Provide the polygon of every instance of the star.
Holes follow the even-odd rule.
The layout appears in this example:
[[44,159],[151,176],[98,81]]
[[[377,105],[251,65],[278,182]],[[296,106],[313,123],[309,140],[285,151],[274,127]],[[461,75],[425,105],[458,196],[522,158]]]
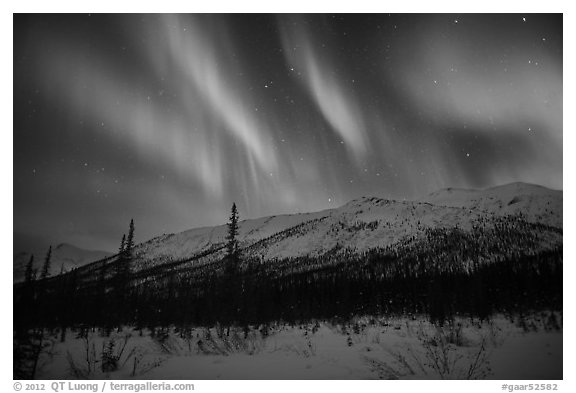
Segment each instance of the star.
[[[518,15],[486,16],[464,15],[466,22],[461,28],[446,26],[451,15],[453,25],[462,23],[456,13],[442,18],[431,17],[416,30],[410,28],[429,17],[404,15],[358,16],[341,21],[340,16],[262,16],[230,18],[215,16],[147,16],[144,24],[135,16],[98,16],[95,24],[72,23],[61,32],[78,31],[86,46],[59,34],[58,20],[44,22],[46,39],[30,27],[35,17],[20,25],[18,32],[29,30],[30,39],[19,37],[14,54],[16,65],[14,102],[22,107],[16,111],[14,177],[31,180],[17,191],[41,194],[41,188],[57,182],[78,182],[73,187],[51,188],[50,195],[64,214],[86,205],[95,218],[85,217],[98,235],[93,247],[110,242],[117,249],[117,233],[104,232],[107,225],[94,201],[97,187],[110,215],[142,215],[142,236],[154,236],[168,225],[168,231],[221,224],[219,200],[235,198],[246,218],[288,211],[311,211],[319,204],[337,202],[326,194],[336,191],[339,205],[362,195],[390,193],[391,198],[416,197],[446,186],[489,187],[502,179],[528,178],[552,186],[561,184],[561,157],[556,137],[561,134],[561,119],[557,119],[561,81],[561,15],[538,15],[525,28],[519,29]],[[165,214],[164,207],[185,197],[191,202],[187,214]],[[506,132],[511,123],[528,133],[509,156],[503,147],[521,136]],[[18,200],[18,223],[39,211]],[[544,169],[535,171],[523,164],[526,151]],[[507,38],[494,47],[491,35],[484,35],[486,27]],[[163,188],[159,201],[148,201],[156,185]],[[48,217],[57,211],[45,211],[46,228],[59,224]],[[538,114],[538,133],[525,123]],[[69,71],[52,75],[48,71],[58,67]],[[479,158],[472,159],[466,148],[472,148]],[[42,169],[28,167],[36,161]],[[135,34],[121,34],[125,27]],[[533,100],[522,98],[537,92]],[[50,49],[63,47],[52,56]],[[546,81],[537,77],[545,70]],[[327,199],[314,201],[313,194]]]

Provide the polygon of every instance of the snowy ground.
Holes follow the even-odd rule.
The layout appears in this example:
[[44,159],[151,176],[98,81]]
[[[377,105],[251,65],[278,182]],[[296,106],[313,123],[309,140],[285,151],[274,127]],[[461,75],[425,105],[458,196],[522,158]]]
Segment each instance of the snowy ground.
[[[481,324],[468,320],[459,320],[451,327],[438,328],[425,321],[404,319],[390,320],[364,318],[347,325],[334,325],[322,322],[305,326],[278,326],[271,328],[268,335],[264,337],[259,330],[251,330],[246,339],[242,330],[231,330],[228,336],[225,330],[194,328],[185,338],[172,329],[161,338],[152,338],[148,330],[142,334],[129,328],[105,338],[99,332],[89,333],[87,338],[77,338],[77,332],[68,332],[66,341],[62,343],[54,335],[41,358],[37,378],[42,379],[84,378],[103,379],[325,379],[465,379],[469,378],[492,379],[562,379],[562,330],[552,329],[547,318],[532,317],[523,324],[500,317]],[[105,351],[118,358],[118,371],[102,372],[102,361]],[[108,347],[112,338],[113,348]],[[557,316],[560,325],[562,316]]]

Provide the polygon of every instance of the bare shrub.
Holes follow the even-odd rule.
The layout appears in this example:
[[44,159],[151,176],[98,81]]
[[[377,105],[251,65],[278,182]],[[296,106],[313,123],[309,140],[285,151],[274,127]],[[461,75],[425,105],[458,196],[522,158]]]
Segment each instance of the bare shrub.
[[16,335],[13,339],[13,370],[14,378],[21,379],[34,379],[43,368],[47,364],[52,360],[56,353],[55,346],[57,338],[46,333],[44,329],[33,329]]
[[[102,342],[101,361],[101,366],[102,372],[106,373],[113,372],[118,370],[120,365],[119,363],[122,356],[125,350],[131,335],[127,333],[120,342],[120,344],[113,338],[109,339],[107,343]],[[128,355],[128,356],[124,361],[124,365],[127,360],[132,354],[134,349]]]
[[[488,337],[482,337],[475,350],[463,347],[464,343],[469,344],[462,331],[462,326],[443,327],[439,326],[433,326],[432,332],[421,324],[416,332],[417,346],[408,343],[404,344],[401,350],[387,351],[392,357],[395,365],[386,367],[387,375],[398,378],[402,377],[415,378],[420,377],[444,379],[485,379],[491,371],[489,365],[489,355],[487,349]],[[373,359],[369,360],[374,364]]]
[[223,329],[216,327],[216,335],[212,334],[211,329],[205,329],[203,338],[197,342],[198,353],[209,354],[225,355],[225,356],[236,353],[245,353],[251,355],[259,353],[266,347],[266,337],[270,332],[263,333],[259,330],[247,329],[230,328],[228,333],[223,335]]
[[84,332],[78,336],[83,340],[83,353],[80,359],[76,358],[67,350],[67,358],[70,374],[79,379],[88,379],[99,375],[102,373],[106,374],[118,371],[125,368],[130,364],[132,368],[132,375],[135,375],[139,363],[143,355],[136,346],[127,351],[128,344],[132,335],[128,333],[118,337],[112,337],[103,341],[99,351],[97,348],[96,341],[93,334],[88,332]]

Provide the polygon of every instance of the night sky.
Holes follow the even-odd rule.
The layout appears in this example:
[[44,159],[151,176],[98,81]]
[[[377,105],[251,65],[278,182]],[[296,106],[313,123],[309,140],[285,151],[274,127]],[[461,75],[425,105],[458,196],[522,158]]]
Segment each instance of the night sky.
[[385,15],[91,15],[15,15],[14,20],[14,251],[36,249],[65,241],[89,249],[116,250],[131,218],[135,218],[137,242],[157,235],[226,222],[231,203],[236,201],[242,218],[334,208],[358,196],[371,195],[392,198],[415,198],[444,187],[483,188],[519,180],[562,189],[562,15],[484,15]]

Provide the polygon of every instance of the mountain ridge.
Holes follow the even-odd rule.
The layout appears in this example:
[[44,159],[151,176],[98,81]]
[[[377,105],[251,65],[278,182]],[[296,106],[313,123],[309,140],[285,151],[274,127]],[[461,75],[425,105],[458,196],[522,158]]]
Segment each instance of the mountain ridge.
[[[49,272],[51,276],[57,275],[62,271],[66,272],[93,262],[113,255],[112,253],[106,251],[94,250],[86,250],[68,243],[60,243],[52,249],[51,263]],[[13,282],[15,283],[23,281],[26,267],[30,259],[31,255],[34,255],[34,261],[33,268],[39,272],[44,262],[45,254],[32,253],[24,251],[20,251],[13,254]]]
[[[393,244],[405,237],[422,236],[426,228],[449,228],[457,226],[470,231],[475,222],[495,217],[517,216],[530,223],[536,223],[562,229],[562,192],[524,183],[514,183],[483,190],[469,190],[463,200],[448,191],[453,198],[446,199],[441,189],[432,195],[437,197],[430,200],[429,196],[412,201],[406,200],[399,201],[375,197],[356,198],[337,208],[323,210],[318,212],[278,215],[245,220],[239,222],[239,239],[241,247],[255,249],[256,244],[267,244],[256,257],[267,260],[305,255],[320,255],[338,245],[346,245],[361,251]],[[197,228],[174,234],[165,235],[137,245],[135,251],[139,264],[146,268],[166,262],[189,258],[222,246],[225,242],[226,228],[224,224],[220,226]]]
[[[430,230],[457,228],[470,233],[478,225],[490,228],[498,225],[499,218],[510,218],[512,224],[520,221],[551,228],[545,231],[544,242],[540,242],[537,246],[544,249],[550,249],[562,244],[562,192],[526,183],[512,183],[482,190],[443,189],[416,200],[394,200],[371,196],[356,198],[336,208],[316,212],[275,215],[240,221],[238,238],[245,257],[255,260],[271,262],[288,258],[307,256],[319,256],[338,248],[344,248],[360,254],[373,249],[390,247],[408,240],[425,239]],[[178,233],[161,235],[136,245],[134,251],[133,272],[141,272],[166,266],[200,266],[220,259],[225,255],[224,248],[227,231],[226,223],[218,226],[194,228]],[[110,262],[115,263],[113,258],[105,255]]]

